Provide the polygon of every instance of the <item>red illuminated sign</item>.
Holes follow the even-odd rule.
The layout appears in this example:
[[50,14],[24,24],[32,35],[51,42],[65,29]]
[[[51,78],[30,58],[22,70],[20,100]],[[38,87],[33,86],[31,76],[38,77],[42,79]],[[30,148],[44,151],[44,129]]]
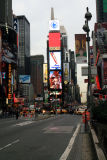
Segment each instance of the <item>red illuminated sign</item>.
[[60,35],[59,31],[58,33],[49,33],[49,50],[60,50],[61,44]]

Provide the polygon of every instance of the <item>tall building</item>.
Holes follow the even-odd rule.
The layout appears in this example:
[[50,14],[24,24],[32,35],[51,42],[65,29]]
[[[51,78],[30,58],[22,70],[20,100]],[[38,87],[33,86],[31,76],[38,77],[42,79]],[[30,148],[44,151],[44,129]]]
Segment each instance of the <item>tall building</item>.
[[64,26],[60,26],[60,32],[62,37],[62,41],[63,55],[63,61],[66,62],[67,61],[68,63],[68,58],[67,60],[68,56],[68,51],[67,53],[68,48],[67,41],[68,40],[67,37],[68,39],[66,31]]
[[49,98],[48,100],[52,102],[54,105],[54,101],[56,101],[56,103],[61,103],[63,98],[62,99],[63,82],[63,54],[62,45],[60,29],[59,20],[56,20],[54,17],[54,11],[52,7],[51,10],[51,20],[49,20],[49,32],[47,44],[47,56],[48,72],[48,84]]
[[24,16],[17,16],[18,32],[18,74],[21,75],[29,75],[30,73],[30,24],[26,17]]
[[96,7],[97,19],[97,23],[107,22],[107,0],[96,0]]
[[34,92],[34,96],[35,98],[39,95],[43,96],[43,70],[44,56],[42,55],[38,55],[34,56],[31,56],[30,60],[31,66],[31,83],[33,84]]
[[8,26],[12,26],[12,0],[0,0],[0,24],[4,24],[2,25],[7,24]]

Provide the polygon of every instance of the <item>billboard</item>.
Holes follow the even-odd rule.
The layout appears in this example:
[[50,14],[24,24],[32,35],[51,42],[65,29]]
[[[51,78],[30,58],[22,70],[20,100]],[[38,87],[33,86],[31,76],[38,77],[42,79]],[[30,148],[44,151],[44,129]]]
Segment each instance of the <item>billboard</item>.
[[61,46],[61,42],[60,37],[61,37],[60,32],[56,32],[58,33],[49,33],[49,50],[60,50]]
[[69,81],[69,63],[63,63],[63,74],[64,80],[64,84],[67,84]]
[[19,83],[28,83],[26,84],[30,83],[30,75],[19,75]]
[[62,78],[61,71],[50,71],[49,79],[50,85],[50,89],[55,89],[53,90],[62,89]]
[[87,59],[86,46],[86,34],[75,34],[75,47],[76,61],[78,63],[87,63]]
[[59,21],[60,20],[50,20],[49,23],[49,30],[52,31],[56,31],[60,30]]
[[48,75],[47,64],[43,64],[43,83],[47,83]]
[[8,99],[12,99],[12,83],[11,85],[12,79],[12,75],[11,77],[12,71],[12,67],[10,63],[8,66]]
[[61,69],[61,52],[56,52],[52,51],[50,52],[49,53],[49,66],[50,70]]

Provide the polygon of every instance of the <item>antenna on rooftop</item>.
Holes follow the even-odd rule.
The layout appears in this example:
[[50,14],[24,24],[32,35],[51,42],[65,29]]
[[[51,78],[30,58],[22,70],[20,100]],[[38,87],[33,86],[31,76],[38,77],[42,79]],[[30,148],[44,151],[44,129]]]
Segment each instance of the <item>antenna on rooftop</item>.
[[54,10],[55,9],[51,8],[51,20],[54,20]]

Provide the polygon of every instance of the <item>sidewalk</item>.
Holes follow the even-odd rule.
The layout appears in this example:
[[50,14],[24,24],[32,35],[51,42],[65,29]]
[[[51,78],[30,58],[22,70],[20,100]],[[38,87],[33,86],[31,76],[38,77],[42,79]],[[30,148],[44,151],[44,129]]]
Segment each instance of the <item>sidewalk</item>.
[[106,160],[107,158],[104,153],[101,147],[100,143],[96,134],[93,128],[94,127],[91,127],[90,123],[88,123],[90,132],[91,133],[91,137],[95,150],[97,157],[98,160]]
[[85,132],[84,128],[84,124],[81,125],[81,131],[80,131],[82,134],[82,160],[106,160],[106,158],[103,152],[103,151],[100,147],[98,139],[93,129],[91,127],[89,122],[88,124],[88,128],[86,132]]
[[82,154],[81,159],[84,160],[97,160],[97,158],[93,143],[91,137],[90,131],[89,127],[87,127],[87,131],[85,131],[85,127],[83,123],[81,124],[81,128],[80,132],[82,135],[82,147],[81,145],[82,149]]

